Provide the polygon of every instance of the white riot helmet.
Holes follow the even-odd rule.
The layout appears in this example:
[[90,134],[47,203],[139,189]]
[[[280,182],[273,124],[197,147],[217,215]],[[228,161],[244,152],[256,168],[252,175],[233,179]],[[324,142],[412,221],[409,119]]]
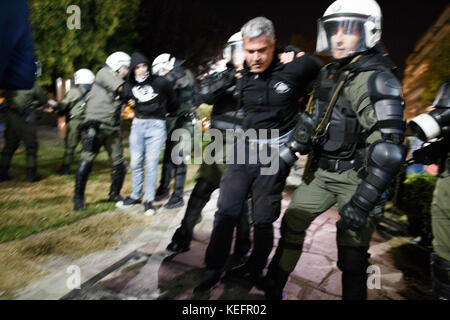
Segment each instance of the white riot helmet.
[[116,72],[120,72],[120,70],[123,66],[129,68],[131,60],[131,58],[127,53],[119,51],[113,53],[107,58],[105,63],[114,71]]
[[235,66],[240,65],[242,65],[245,59],[243,47],[243,41],[242,37],[241,32],[238,32],[234,34],[229,38],[223,51],[223,58],[228,62],[232,62]]
[[95,79],[95,75],[94,74],[91,70],[83,68],[78,70],[74,73],[74,81],[75,85],[87,84],[91,84],[93,83]]
[[156,75],[163,76],[164,72],[171,71],[174,67],[176,58],[171,56],[169,53],[163,53],[158,56],[153,60],[152,67],[152,73]]
[[318,35],[317,39],[316,52],[326,55],[333,55],[331,43],[331,37],[340,31],[346,34],[351,34],[360,33],[360,38],[359,46],[348,55],[359,52],[362,52],[374,47],[381,40],[381,24],[382,16],[381,9],[375,0],[337,0],[330,5],[325,12],[322,18],[318,19]]

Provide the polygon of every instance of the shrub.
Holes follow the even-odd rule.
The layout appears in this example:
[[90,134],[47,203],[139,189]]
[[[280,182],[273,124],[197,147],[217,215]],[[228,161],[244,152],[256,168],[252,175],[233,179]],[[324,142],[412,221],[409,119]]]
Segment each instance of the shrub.
[[425,173],[423,174],[409,174],[403,182],[403,190],[401,196],[402,200],[399,207],[408,217],[408,232],[413,236],[420,236],[424,239],[431,241],[432,237],[431,226],[431,217],[430,212],[433,193],[436,184],[437,176]]

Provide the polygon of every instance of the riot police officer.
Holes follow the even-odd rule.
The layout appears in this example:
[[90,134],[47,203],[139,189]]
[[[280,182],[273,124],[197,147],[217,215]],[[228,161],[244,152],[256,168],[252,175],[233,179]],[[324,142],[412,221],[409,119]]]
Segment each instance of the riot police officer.
[[434,110],[427,114],[421,114],[410,121],[409,126],[415,134],[423,141],[433,141],[432,143],[417,150],[413,153],[414,162],[428,165],[434,163],[439,164],[439,172],[431,206],[431,215],[433,239],[433,246],[434,252],[431,257],[431,266],[434,296],[438,299],[450,300],[450,294],[450,185],[450,81],[446,81],[441,87],[437,97],[434,101],[432,106]]
[[317,53],[329,53],[333,59],[331,63],[323,67],[317,79],[310,103],[297,124],[291,140],[281,152],[281,157],[289,164],[296,159],[295,153],[309,154],[310,168],[305,174],[303,183],[296,189],[281,224],[281,235],[276,252],[269,266],[264,286],[267,299],[281,299],[283,289],[301,254],[306,231],[316,217],[337,203],[341,218],[337,224],[338,266],[342,273],[342,299],[365,299],[367,295],[367,275],[369,243],[377,221],[381,214],[382,195],[392,178],[396,175],[405,156],[405,149],[402,145],[404,135],[403,104],[401,85],[392,72],[393,65],[381,52],[378,45],[381,37],[381,9],[374,0],[337,0],[330,5],[318,23]]
[[[40,116],[39,114],[47,103],[47,91],[35,82],[31,89],[9,90],[5,90],[5,99],[4,104],[7,108],[4,111],[4,116],[5,132],[4,130],[5,144],[1,154],[0,165],[0,181],[6,181],[11,179],[8,173],[12,157],[19,146],[21,141],[25,144],[26,162],[26,182],[38,182],[41,178],[37,173],[37,154],[38,150],[37,129],[37,122]],[[36,61],[36,77],[40,76],[42,71],[40,63]]]
[[154,59],[152,66],[152,73],[163,77],[171,83],[175,92],[178,102],[178,107],[176,111],[171,113],[166,119],[166,124],[167,138],[165,148],[162,170],[160,185],[156,193],[155,201],[160,201],[168,197],[170,193],[170,181],[175,173],[174,190],[168,201],[164,206],[169,209],[177,208],[184,205],[183,194],[184,186],[186,179],[186,165],[183,159],[177,159],[175,162],[171,160],[172,151],[176,144],[172,139],[172,133],[177,129],[181,128],[187,130],[193,139],[194,133],[194,125],[196,121],[196,114],[194,109],[199,105],[199,101],[195,78],[192,72],[183,66],[184,61],[175,58],[167,53],[163,53]]
[[72,164],[75,150],[81,138],[79,128],[82,123],[88,94],[95,79],[95,76],[90,69],[78,69],[74,74],[74,80],[75,86],[68,91],[61,102],[57,104],[59,114],[66,116],[66,132],[64,141],[65,145],[63,160],[59,173],[63,175],[66,175],[70,173],[70,165]]
[[128,54],[119,51],[112,54],[106,59],[106,65],[97,72],[94,83],[88,97],[83,124],[81,125],[82,141],[82,152],[75,178],[74,207],[74,211],[85,210],[84,194],[88,176],[92,168],[93,162],[99,151],[103,145],[107,151],[112,166],[111,175],[111,185],[108,201],[113,202],[123,201],[120,193],[126,173],[126,168],[120,131],[120,122],[121,104],[119,94],[125,81],[124,79],[128,73],[131,58]]

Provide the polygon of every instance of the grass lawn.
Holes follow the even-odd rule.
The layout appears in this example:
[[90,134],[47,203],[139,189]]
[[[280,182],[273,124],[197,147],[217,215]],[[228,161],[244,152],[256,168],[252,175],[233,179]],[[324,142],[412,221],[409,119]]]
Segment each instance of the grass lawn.
[[[15,180],[0,183],[0,264],[3,268],[0,274],[0,299],[10,297],[13,292],[33,280],[43,276],[36,263],[51,256],[64,256],[79,257],[95,251],[105,249],[116,244],[114,236],[130,226],[147,224],[150,218],[143,216],[122,214],[98,215],[103,212],[113,210],[116,204],[107,202],[110,185],[110,167],[106,151],[102,149],[96,159],[86,187],[86,198],[87,210],[80,212],[73,211],[74,174],[63,176],[57,174],[64,151],[62,139],[57,136],[56,129],[40,128],[39,135],[38,172],[44,179],[35,183],[25,183],[26,168],[24,146],[20,147],[13,158],[10,171]],[[187,173],[186,188],[192,187],[194,183],[193,178],[199,165],[187,165]],[[131,193],[131,177],[129,167],[121,194],[125,196]],[[124,140],[124,154],[129,164],[128,142]],[[79,153],[71,169],[75,171],[78,161]],[[159,176],[161,169],[159,165]]]
[[[85,193],[87,210],[80,212],[73,211],[74,174],[60,177],[56,172],[60,166],[64,150],[62,140],[57,138],[56,132],[52,134],[48,132],[39,132],[40,144],[38,156],[38,173],[44,177],[41,181],[34,183],[25,183],[25,153],[22,145],[13,158],[10,171],[10,175],[14,177],[13,181],[4,182],[0,183],[0,243],[21,239],[45,230],[70,224],[101,212],[114,209],[114,203],[107,202],[110,185],[110,166],[106,152],[103,148],[95,160],[93,169],[89,177]],[[199,165],[187,165],[188,171],[186,187],[194,186],[193,177]],[[129,167],[121,194],[125,196],[131,194],[131,179]],[[124,153],[128,164],[129,160],[128,145],[125,143]],[[72,164],[72,172],[76,170],[77,160]],[[161,165],[159,165],[159,176],[161,169]]]

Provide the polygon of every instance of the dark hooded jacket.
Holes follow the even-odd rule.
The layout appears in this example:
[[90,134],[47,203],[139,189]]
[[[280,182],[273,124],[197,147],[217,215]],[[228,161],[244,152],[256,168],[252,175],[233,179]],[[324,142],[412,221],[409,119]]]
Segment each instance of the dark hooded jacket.
[[[126,102],[130,99],[134,99],[136,103],[134,109],[137,118],[146,119],[164,119],[166,114],[176,111],[178,105],[175,94],[169,82],[161,77],[151,74],[150,69],[151,65],[146,57],[137,52],[131,56],[130,71],[127,77],[126,81],[120,97]],[[136,66],[141,63],[146,63],[149,67],[149,73],[146,79],[142,82],[138,82],[135,77],[134,70]]]

